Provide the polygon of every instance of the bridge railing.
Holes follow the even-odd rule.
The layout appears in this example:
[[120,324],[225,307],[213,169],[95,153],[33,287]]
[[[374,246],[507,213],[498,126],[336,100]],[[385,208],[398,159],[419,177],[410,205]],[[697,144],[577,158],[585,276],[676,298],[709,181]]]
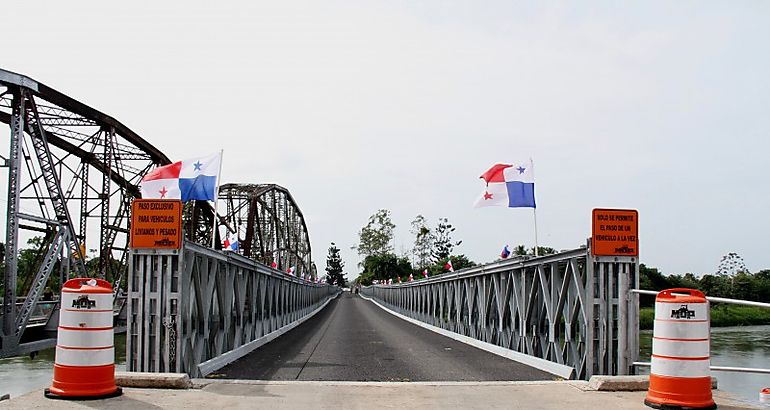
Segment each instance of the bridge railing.
[[[712,303],[720,303],[744,306],[758,307],[768,309],[770,309],[770,303],[754,301],[734,299],[728,298],[707,296],[706,299]],[[736,372],[741,373],[747,373],[770,374],[770,368],[750,368],[730,366],[710,366],[710,371]],[[658,295],[659,291],[635,289],[637,290],[632,290],[636,297],[643,295],[650,296],[654,296]],[[651,362],[644,362],[636,361],[631,364],[637,369],[640,368],[647,368],[651,367]]]
[[589,246],[553,255],[526,259],[510,259],[417,281],[391,285],[378,285],[362,288],[362,293],[393,311],[436,327],[510,350],[573,368],[570,377],[586,379],[595,374],[629,374],[638,354],[638,299],[629,297],[629,290],[638,288],[638,259],[627,257],[592,257]]
[[127,369],[131,371],[187,373],[194,377],[204,376],[243,356],[254,349],[291,329],[315,313],[339,293],[338,287],[312,283],[285,274],[236,254],[216,251],[186,241],[180,251],[156,250],[132,250],[129,265],[127,329]]

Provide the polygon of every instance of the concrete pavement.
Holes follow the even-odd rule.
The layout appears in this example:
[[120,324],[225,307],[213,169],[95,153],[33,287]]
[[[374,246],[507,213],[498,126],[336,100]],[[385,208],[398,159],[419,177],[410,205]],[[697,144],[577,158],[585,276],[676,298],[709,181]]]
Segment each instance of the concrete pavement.
[[[272,410],[291,409],[458,409],[468,410],[519,409],[560,409],[581,410],[610,409],[615,410],[650,409],[642,404],[646,392],[603,392],[586,390],[588,383],[581,381],[545,382],[418,382],[407,383],[315,382],[213,380],[194,380],[195,389],[175,390],[125,388],[122,396],[110,399],[78,402],[46,399],[40,390],[0,403],[0,409],[116,409],[268,409]],[[733,400],[718,391],[713,391],[720,410],[759,409]]]

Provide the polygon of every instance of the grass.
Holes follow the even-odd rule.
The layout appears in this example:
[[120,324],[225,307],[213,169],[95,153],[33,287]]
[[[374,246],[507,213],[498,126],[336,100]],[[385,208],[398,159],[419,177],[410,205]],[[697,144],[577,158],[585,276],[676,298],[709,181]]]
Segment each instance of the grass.
[[[711,327],[739,326],[760,325],[770,324],[770,309],[755,307],[719,304],[711,306]],[[650,307],[640,308],[640,329],[653,329],[654,308]]]

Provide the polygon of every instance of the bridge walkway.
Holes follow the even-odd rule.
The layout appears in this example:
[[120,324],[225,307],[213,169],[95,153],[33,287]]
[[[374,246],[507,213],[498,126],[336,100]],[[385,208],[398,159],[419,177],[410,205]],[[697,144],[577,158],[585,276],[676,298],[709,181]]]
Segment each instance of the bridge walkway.
[[510,381],[553,380],[553,375],[467,345],[419,327],[395,317],[370,302],[344,291],[338,298],[332,301],[323,311],[291,331],[209,376],[215,378],[265,380],[367,381]]

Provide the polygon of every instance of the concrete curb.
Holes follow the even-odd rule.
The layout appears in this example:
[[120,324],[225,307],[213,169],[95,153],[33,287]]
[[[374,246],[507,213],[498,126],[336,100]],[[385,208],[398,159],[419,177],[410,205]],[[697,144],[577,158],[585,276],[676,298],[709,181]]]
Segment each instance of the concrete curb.
[[[646,391],[649,387],[649,375],[639,375],[637,376],[592,376],[585,388],[585,390],[596,391]],[[717,389],[717,379],[712,376],[712,389]]]
[[116,385],[123,387],[144,388],[169,389],[188,389],[192,387],[192,383],[186,373],[160,373],[138,372],[115,372]]

